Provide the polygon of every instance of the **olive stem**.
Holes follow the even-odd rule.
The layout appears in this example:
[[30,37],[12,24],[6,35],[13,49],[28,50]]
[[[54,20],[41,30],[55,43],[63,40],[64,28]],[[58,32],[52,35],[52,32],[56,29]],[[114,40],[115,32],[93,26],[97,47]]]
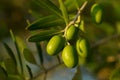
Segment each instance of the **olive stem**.
[[76,22],[80,14],[87,4],[88,1],[85,1],[81,7],[78,11],[74,19],[71,21],[69,23],[65,28],[64,31],[64,36],[66,36],[66,32],[68,28]]

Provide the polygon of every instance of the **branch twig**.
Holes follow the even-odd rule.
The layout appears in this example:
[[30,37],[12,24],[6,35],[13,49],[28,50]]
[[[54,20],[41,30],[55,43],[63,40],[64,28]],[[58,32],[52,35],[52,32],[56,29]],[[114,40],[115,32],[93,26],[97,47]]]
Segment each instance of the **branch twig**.
[[120,37],[120,34],[115,34],[111,36],[110,36],[106,38],[106,37],[96,42],[92,45],[91,44],[91,48],[94,48],[107,42],[112,39],[114,39]]
[[70,21],[68,25],[66,26],[64,32],[65,30],[64,36],[66,36],[66,32],[69,27],[70,26],[74,24],[77,20],[82,11],[85,7],[87,5],[87,1],[86,0],[78,11],[74,19],[72,20],[74,21]]

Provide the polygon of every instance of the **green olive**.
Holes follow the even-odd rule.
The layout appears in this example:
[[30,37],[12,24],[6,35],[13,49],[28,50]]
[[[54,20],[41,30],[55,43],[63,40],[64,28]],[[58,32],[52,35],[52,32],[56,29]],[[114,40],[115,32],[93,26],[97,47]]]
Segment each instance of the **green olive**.
[[53,36],[48,43],[46,49],[47,47],[47,53],[50,55],[55,55],[59,53],[63,48],[65,44],[65,39],[61,36],[55,35],[57,36]]
[[78,31],[77,27],[76,27],[72,25],[71,25],[66,32],[66,39],[69,40],[74,40],[72,39],[76,38]]
[[102,22],[103,11],[101,6],[98,4],[94,4],[91,8],[91,15],[94,22],[98,24]]
[[76,42],[76,47],[77,51],[80,56],[85,58],[90,51],[90,46],[87,40],[85,39],[78,39]]
[[63,50],[62,54],[62,58],[64,63],[68,68],[72,68],[76,66],[78,63],[78,57],[76,49],[71,45],[67,45]]

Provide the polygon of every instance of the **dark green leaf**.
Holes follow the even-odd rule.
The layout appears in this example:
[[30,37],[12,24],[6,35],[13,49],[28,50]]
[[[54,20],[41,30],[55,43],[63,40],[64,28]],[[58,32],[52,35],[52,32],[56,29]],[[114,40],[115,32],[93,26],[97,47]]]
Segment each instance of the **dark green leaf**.
[[28,41],[33,42],[38,42],[43,41],[49,39],[54,35],[62,33],[61,31],[57,30],[45,30],[47,31],[43,31],[39,33],[32,35],[28,38]]
[[62,18],[60,9],[49,0],[32,0],[41,7],[45,9],[47,11],[53,13],[61,18]]
[[6,79],[8,75],[4,68],[0,66],[0,80],[6,80]]
[[26,65],[30,76],[30,78],[33,78],[33,75],[31,69],[28,65]]
[[26,48],[23,49],[23,54],[26,60],[31,63],[34,64],[36,64],[36,60],[35,60],[34,56],[30,50]]
[[42,17],[35,21],[29,25],[27,27],[28,30],[35,30],[40,29],[44,29],[52,27],[54,27],[64,24],[64,21],[61,19],[60,19],[53,15],[49,15],[51,16]]
[[3,43],[9,55],[14,62],[16,66],[17,64],[17,62],[14,54],[10,47],[5,43]]
[[42,66],[43,64],[43,58],[42,49],[40,43],[37,43],[36,41],[37,52],[38,50],[39,57],[41,64]]
[[5,67],[8,74],[18,74],[17,66],[15,65],[13,60],[11,59],[7,59],[5,60],[4,61]]
[[62,0],[59,0],[60,8],[62,12],[63,17],[65,21],[66,25],[68,25],[68,21],[69,22],[67,10]]

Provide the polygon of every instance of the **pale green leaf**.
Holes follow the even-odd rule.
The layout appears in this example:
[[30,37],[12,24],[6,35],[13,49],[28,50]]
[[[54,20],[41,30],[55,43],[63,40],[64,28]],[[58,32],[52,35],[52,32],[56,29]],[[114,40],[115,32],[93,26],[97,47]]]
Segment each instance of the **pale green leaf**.
[[10,34],[15,45],[17,52],[18,58],[18,62],[19,60],[21,70],[19,71],[23,72],[23,65],[21,55],[18,44],[19,42],[17,44],[16,38],[13,33],[11,29],[10,31]]
[[64,20],[66,24],[67,25],[68,25],[68,21],[69,22],[67,10],[63,2],[63,0],[59,0],[60,7]]

